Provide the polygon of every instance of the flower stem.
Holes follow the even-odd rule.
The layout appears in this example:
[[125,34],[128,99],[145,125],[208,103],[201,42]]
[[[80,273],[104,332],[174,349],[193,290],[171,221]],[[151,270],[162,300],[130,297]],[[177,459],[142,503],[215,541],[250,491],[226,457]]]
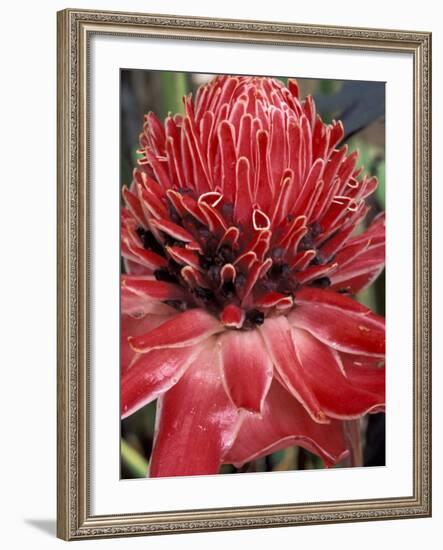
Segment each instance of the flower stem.
[[143,478],[147,476],[148,464],[146,460],[132,447],[123,439],[121,441],[121,459],[123,463],[135,478]]

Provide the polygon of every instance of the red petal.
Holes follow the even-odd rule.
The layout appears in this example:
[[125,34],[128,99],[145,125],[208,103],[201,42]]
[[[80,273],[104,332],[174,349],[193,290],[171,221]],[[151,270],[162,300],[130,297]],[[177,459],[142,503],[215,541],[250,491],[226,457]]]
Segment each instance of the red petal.
[[250,165],[248,159],[244,157],[240,157],[237,162],[236,169],[236,181],[234,207],[234,218],[236,222],[243,223],[250,220],[252,209],[252,191],[251,186]]
[[154,271],[160,267],[167,265],[167,260],[163,257],[149,250],[136,246],[132,244],[128,241],[122,243],[122,256],[141,264],[153,271]]
[[208,226],[211,231],[222,235],[227,231],[227,226],[223,216],[220,215],[217,210],[208,204],[204,202],[199,202],[199,207],[201,211],[205,217]]
[[233,248],[237,248],[237,242],[239,238],[240,234],[240,230],[235,226],[231,226],[226,230],[219,243],[217,249],[218,250],[224,245],[231,246]]
[[139,225],[145,228],[147,227],[147,221],[139,201],[137,197],[126,187],[123,187],[122,192],[124,198],[127,206],[129,210],[136,220]]
[[271,225],[271,222],[269,218],[264,212],[257,208],[253,210],[252,222],[253,220],[253,226],[256,231],[261,231],[270,229]]
[[293,204],[297,198],[302,184],[302,166],[300,160],[301,156],[302,140],[301,129],[298,123],[293,122],[288,125],[287,133],[289,157],[288,166],[294,173],[293,186],[293,190],[291,190],[289,204]]
[[306,378],[322,407],[329,416],[342,419],[349,418],[357,418],[385,403],[384,390],[384,369],[378,369],[378,380],[383,381],[383,388],[378,392],[372,392],[373,384],[366,385],[363,377],[347,377],[347,372],[343,367],[338,353],[322,343],[306,331],[294,328],[293,335],[295,346]]
[[295,242],[294,235],[299,235],[300,230],[304,230],[299,237],[300,239],[306,234],[307,230],[306,224],[307,220],[305,216],[299,216],[287,224],[283,229],[277,241],[276,246],[284,246],[289,248],[289,243],[292,241],[296,250],[299,241]]
[[305,210],[307,204],[310,203],[315,187],[320,177],[324,167],[324,163],[323,159],[317,159],[314,163],[310,169],[309,173],[303,185],[302,191],[298,195],[296,202],[291,212],[295,216],[303,214]]
[[270,162],[268,145],[269,141],[269,133],[261,129],[256,136],[256,147],[257,157],[255,189],[254,198],[261,209],[268,211],[271,204],[272,204],[273,190],[272,183],[269,178],[269,171]]
[[348,278],[342,281],[343,282],[338,281],[332,282],[331,287],[332,290],[345,291],[351,294],[356,294],[368,287],[376,280],[381,273],[382,269],[379,268],[374,271],[367,271],[362,275],[358,275],[354,277]]
[[211,338],[177,384],[158,400],[156,433],[150,468],[150,476],[155,477],[217,474],[222,461],[222,457],[230,447],[238,430],[241,416],[228,398],[222,384],[220,368],[216,360],[215,341]]
[[184,209],[192,216],[198,221],[204,225],[207,225],[207,219],[201,211],[199,207],[197,202],[192,197],[188,195],[184,195],[181,199]]
[[232,281],[235,281],[236,275],[236,270],[234,266],[232,264],[228,263],[223,266],[220,272],[220,288],[225,284]]
[[[302,147],[303,153],[302,157],[303,167],[304,168],[303,172],[305,180],[306,180],[309,170],[312,164],[312,153],[313,137],[311,129],[311,126],[313,126],[313,121],[311,124],[305,116],[300,117],[300,121],[302,132]],[[305,106],[307,103],[305,101]]]
[[222,165],[222,184],[223,194],[228,202],[232,202],[234,197],[236,182],[236,154],[234,140],[235,129],[232,124],[227,121],[222,121],[219,126],[218,130]]
[[171,182],[165,168],[159,160],[149,148],[146,148],[145,151],[146,157],[153,170],[157,180],[163,187],[165,190],[171,188]]
[[188,250],[184,248],[171,246],[171,247],[166,246],[166,250],[171,257],[179,264],[184,265],[189,265],[197,270],[201,270],[198,254],[191,250]]
[[305,100],[303,104],[303,110],[311,126],[311,127],[315,125],[316,119],[316,109],[312,96],[308,95]]
[[286,146],[285,120],[282,110],[276,108],[271,111],[269,116],[271,120],[270,145],[270,158],[272,159],[271,168],[271,178],[275,189],[279,185],[283,172],[287,165],[285,146]]
[[137,184],[137,189],[139,196],[141,205],[146,219],[149,220],[154,217],[155,218],[161,218],[169,215],[163,203],[150,188],[144,188],[141,184]]
[[251,132],[252,124],[252,116],[249,114],[245,114],[242,118],[240,124],[238,135],[237,144],[237,158],[245,157],[249,163],[252,162],[251,144],[252,144]]
[[[188,140],[189,151],[191,155],[194,169],[195,187],[201,191],[207,191],[211,188],[210,183],[210,179],[203,151],[197,135],[197,130],[192,113],[188,112],[188,116],[185,117],[183,125],[185,134]],[[191,107],[191,103],[187,100],[186,104],[187,110]]]
[[257,261],[257,255],[252,251],[248,251],[241,255],[237,257],[237,258],[234,262],[234,266],[239,270],[249,271],[254,263]]
[[331,128],[330,147],[334,147],[340,142],[344,135],[344,130],[343,125],[341,121],[337,121],[339,122],[333,122]]
[[337,293],[327,290],[312,288],[304,288],[296,292],[295,299],[296,304],[309,304],[313,303],[337,308],[342,310],[346,310],[351,312],[365,314],[367,315],[372,313],[370,309],[355,300]]
[[201,309],[191,309],[177,315],[159,327],[138,337],[128,339],[134,351],[145,352],[155,349],[190,346],[200,342],[219,332],[223,331],[223,326],[217,319],[208,313]]
[[340,358],[343,365],[346,376],[350,383],[356,386],[364,388],[373,394],[377,395],[380,403],[385,403],[385,370],[383,361],[371,358],[340,353]]
[[291,94],[297,98],[299,98],[300,93],[298,84],[296,80],[294,79],[288,79],[287,86]]
[[234,304],[230,304],[224,308],[221,314],[220,319],[224,326],[232,328],[242,328],[245,318],[245,311]]
[[135,294],[124,287],[121,290],[121,313],[124,315],[128,315],[139,318],[148,314],[161,315],[169,315],[175,311],[173,308],[164,303],[145,297]]
[[199,346],[190,346],[192,347],[155,350],[139,356],[128,370],[122,373],[121,382],[121,408],[122,418],[129,416],[158,397],[162,393],[168,390],[177,382],[191,362],[199,352]]
[[[187,212],[183,204],[183,195],[172,189],[168,189],[166,193],[168,199],[180,217],[184,217]],[[168,215],[164,216],[160,216],[167,219]]]
[[156,152],[156,154],[160,155],[164,153],[165,132],[162,124],[155,114],[153,112],[149,112],[145,117],[145,122],[144,129],[150,140]]
[[322,244],[320,249],[323,256],[327,259],[333,257],[336,252],[341,249],[346,242],[349,238],[351,234],[356,228],[357,222],[351,224],[346,228],[342,228],[333,235],[328,238],[324,244]]
[[281,317],[267,318],[264,323],[259,329],[264,339],[268,352],[272,359],[274,366],[287,388],[306,409],[313,419],[317,422],[327,422],[325,415],[313,392],[307,384],[305,379],[304,374],[295,350],[292,338],[292,330],[285,316],[279,316]]
[[385,330],[378,320],[370,315],[364,315],[338,308],[315,303],[298,306],[289,316],[291,324],[299,328],[305,329],[321,341],[334,349],[345,352],[365,355],[384,356],[385,352]]
[[293,306],[293,301],[292,297],[273,291],[269,291],[260,296],[255,299],[255,303],[258,307],[269,308],[273,307],[277,307],[277,309],[285,309]]
[[165,301],[166,300],[171,300],[182,299],[187,296],[184,290],[177,285],[161,281],[154,280],[149,276],[142,277],[130,276],[122,276],[122,288],[126,288],[130,292],[143,298]]
[[175,184],[180,187],[184,187],[184,179],[182,167],[181,162],[181,154],[179,145],[180,141],[179,136],[175,137],[169,136],[166,142],[166,150],[169,168],[171,174]]
[[242,307],[248,304],[248,302],[251,302],[251,298],[250,294],[254,286],[260,278],[262,278],[268,272],[272,265],[272,258],[267,258],[264,262],[256,261],[250,268],[249,273],[247,277],[246,282],[242,290],[242,298],[241,303]]
[[219,338],[221,364],[224,375],[227,391],[233,402],[239,408],[243,408],[255,412],[261,412],[265,398],[272,380],[273,366],[265,348],[261,336],[257,330],[250,331],[228,331]]
[[253,415],[247,415],[244,419],[234,444],[224,458],[224,463],[232,463],[238,466],[255,459],[294,445],[298,445],[320,456],[328,466],[340,461],[343,456],[347,451],[340,422],[333,420],[328,424],[320,424],[313,421],[299,402],[290,395],[278,382],[274,381],[266,398],[261,416]]
[[180,272],[183,278],[192,289],[197,287],[201,287],[206,288],[208,284],[207,280],[205,279],[199,271],[189,265],[182,268]]
[[283,173],[282,179],[278,188],[278,195],[276,199],[272,216],[272,226],[274,227],[279,226],[286,216],[289,210],[289,203],[288,205],[291,190],[293,189],[294,183],[294,173],[290,170],[288,170]]
[[[162,315],[150,314],[140,318],[135,318],[128,315],[122,314],[121,319],[121,368],[122,372],[128,368],[129,368],[137,354],[130,346],[128,342],[128,337],[142,334],[148,330],[152,330],[162,324],[171,317],[171,313],[163,313]],[[172,312],[176,311],[163,304],[162,305],[165,309],[169,309]]]
[[169,235],[175,239],[186,243],[194,240],[193,236],[183,228],[167,220],[159,219],[157,220],[152,220],[151,222],[154,227]]
[[301,284],[305,284],[309,282],[319,278],[327,275],[330,279],[332,273],[336,270],[338,265],[336,262],[332,264],[322,265],[312,265],[306,268],[296,276],[297,281]]
[[[349,261],[342,267],[340,266],[334,274],[330,277],[332,289],[346,289],[351,293],[356,294],[362,290],[374,281],[384,268],[385,258],[385,247],[383,242],[366,249],[359,253],[356,257]],[[344,248],[341,253],[343,257],[347,252],[352,253],[352,250],[362,245],[358,243]],[[337,261],[339,261],[338,254]]]
[[127,258],[123,257],[123,253],[122,255],[123,259],[125,273],[133,275],[147,275],[151,273],[152,273],[152,269],[150,269],[138,263]]

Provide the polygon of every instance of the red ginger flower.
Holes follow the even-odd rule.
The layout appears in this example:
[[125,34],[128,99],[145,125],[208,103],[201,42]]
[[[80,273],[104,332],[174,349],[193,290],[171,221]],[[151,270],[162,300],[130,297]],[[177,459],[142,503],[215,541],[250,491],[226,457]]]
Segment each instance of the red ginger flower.
[[167,117],[163,126],[153,113],[147,114],[140,140],[142,156],[130,189],[123,190],[126,207],[122,209],[122,248],[127,274],[122,276],[122,414],[124,418],[158,397],[155,438],[150,467],[150,476],[167,476],[217,473],[222,463],[241,464],[291,445],[299,445],[320,456],[328,467],[352,450],[348,421],[383,409],[385,401],[385,321],[350,297],[372,282],[384,266],[384,217],[376,218],[365,233],[353,236],[354,230],[367,213],[366,197],[376,189],[376,178],[361,177],[356,167],[358,155],[338,146],[344,134],[341,122],[324,125],[310,97],[301,102],[296,82],[290,80],[287,87],[272,78],[219,76],[198,90],[196,99],[184,98],[186,116]]

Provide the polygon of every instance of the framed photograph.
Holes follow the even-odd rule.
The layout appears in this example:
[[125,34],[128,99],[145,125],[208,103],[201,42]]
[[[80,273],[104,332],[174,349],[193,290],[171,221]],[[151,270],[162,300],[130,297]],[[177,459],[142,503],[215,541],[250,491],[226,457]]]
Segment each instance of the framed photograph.
[[58,12],[58,537],[72,539],[423,517],[431,515],[430,366],[430,103],[431,37],[430,33],[74,10]]

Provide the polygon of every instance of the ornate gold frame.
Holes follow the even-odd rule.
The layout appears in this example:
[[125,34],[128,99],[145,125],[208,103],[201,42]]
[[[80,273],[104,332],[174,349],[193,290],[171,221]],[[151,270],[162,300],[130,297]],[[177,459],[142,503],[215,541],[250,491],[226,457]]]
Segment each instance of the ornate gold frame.
[[[172,16],[103,12],[70,9],[58,12],[58,381],[58,536],[66,540],[85,538],[253,528],[262,527],[420,517],[431,516],[431,280],[431,218],[431,112],[431,33],[321,26],[255,21],[241,21]],[[88,499],[88,427],[87,404],[88,364],[88,196],[87,59],[88,41],[93,33],[273,44],[299,45],[411,53],[414,61],[414,325],[414,407],[413,496],[402,498],[218,509],[126,515],[91,516]]]

